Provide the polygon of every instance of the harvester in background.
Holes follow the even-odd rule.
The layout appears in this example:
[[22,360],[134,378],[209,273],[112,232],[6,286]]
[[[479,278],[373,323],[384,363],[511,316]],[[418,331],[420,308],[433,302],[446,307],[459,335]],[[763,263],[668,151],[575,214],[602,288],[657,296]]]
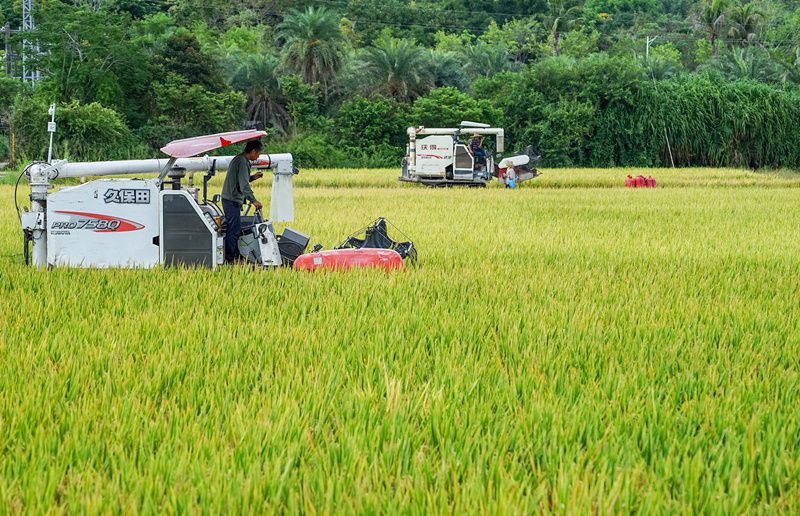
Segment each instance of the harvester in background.
[[[507,168],[514,167],[516,184],[536,177],[540,174],[533,165],[539,158],[528,148],[525,153],[504,157],[504,129],[491,127],[487,124],[463,121],[458,128],[442,128],[408,127],[407,132],[409,139],[402,165],[402,174],[399,181],[419,183],[429,186],[485,186],[495,177],[505,182]],[[481,138],[482,145],[479,153],[472,149],[470,143],[472,137]]]
[[[250,130],[229,132],[173,141],[160,149],[168,158],[78,163],[52,159],[52,136],[55,131],[55,107],[51,106],[52,120],[48,126],[51,136],[48,161],[31,163],[21,172],[17,185],[24,176],[30,184],[30,209],[16,206],[23,232],[25,263],[39,267],[128,268],[152,268],[158,266],[216,267],[224,262],[224,218],[218,194],[208,198],[208,183],[218,170],[226,171],[233,156],[207,156],[208,152],[265,136],[267,132]],[[272,186],[269,221],[265,220],[260,211],[249,214],[249,205],[242,219],[242,234],[239,240],[239,255],[254,265],[269,268],[283,265],[292,266],[308,247],[309,236],[287,226],[278,236],[272,224],[294,220],[293,176],[298,173],[291,154],[265,154],[252,164],[253,169],[272,171]],[[329,251],[322,268],[351,268],[358,267],[397,268],[396,261],[388,262],[385,257],[402,259],[395,248],[398,243],[388,239],[363,242],[355,249]],[[95,177],[85,183],[51,191],[57,179]],[[202,192],[194,183],[195,173],[202,173]],[[383,254],[375,252],[376,247],[387,250]],[[105,178],[101,176],[140,176]]]

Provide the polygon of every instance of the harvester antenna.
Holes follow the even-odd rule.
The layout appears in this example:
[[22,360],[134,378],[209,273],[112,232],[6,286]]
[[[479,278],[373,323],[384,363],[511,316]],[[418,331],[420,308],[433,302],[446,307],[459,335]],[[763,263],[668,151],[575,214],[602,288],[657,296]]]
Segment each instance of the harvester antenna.
[[48,155],[47,164],[52,163],[53,140],[56,129],[55,115],[56,107],[56,103],[51,103],[47,113],[51,116],[51,121],[47,124],[47,129],[49,133],[49,142]]

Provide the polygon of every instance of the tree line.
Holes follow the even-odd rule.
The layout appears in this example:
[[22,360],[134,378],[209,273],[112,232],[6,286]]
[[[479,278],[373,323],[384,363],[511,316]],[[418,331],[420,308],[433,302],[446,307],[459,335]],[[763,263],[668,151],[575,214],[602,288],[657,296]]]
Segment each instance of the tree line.
[[[548,166],[682,165],[798,167],[800,92],[800,1],[673,0],[322,0],[309,2],[233,0],[47,0],[36,3],[37,32],[31,36],[41,50],[34,62],[43,75],[35,88],[0,73],[0,160],[9,155],[12,130],[16,159],[41,159],[46,152],[47,104],[58,103],[57,155],[77,160],[152,157],[165,142],[182,137],[251,127],[269,130],[268,150],[293,152],[302,166],[396,166],[404,152],[405,128],[410,125],[452,126],[465,119],[505,126],[511,149],[534,145]],[[1,0],[0,23],[19,26],[18,2]],[[19,33],[9,39],[10,49],[19,47]]]

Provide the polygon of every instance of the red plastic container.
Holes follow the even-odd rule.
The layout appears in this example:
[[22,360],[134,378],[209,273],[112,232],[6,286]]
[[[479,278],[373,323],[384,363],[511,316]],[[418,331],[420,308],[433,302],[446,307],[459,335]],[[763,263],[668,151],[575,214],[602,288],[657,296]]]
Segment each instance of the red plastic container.
[[646,187],[651,188],[655,188],[656,186],[656,179],[651,176],[650,176],[646,178]]
[[625,180],[625,187],[627,188],[631,188],[635,187],[635,182],[634,178],[630,175],[629,174]]
[[635,178],[635,186],[638,188],[642,188],[646,187],[646,179],[644,176],[640,175]]
[[355,268],[377,268],[387,270],[400,270],[405,269],[405,265],[400,255],[395,250],[379,249],[341,249],[339,250],[331,250],[305,254],[298,257],[294,263],[294,268],[298,270],[347,270]]

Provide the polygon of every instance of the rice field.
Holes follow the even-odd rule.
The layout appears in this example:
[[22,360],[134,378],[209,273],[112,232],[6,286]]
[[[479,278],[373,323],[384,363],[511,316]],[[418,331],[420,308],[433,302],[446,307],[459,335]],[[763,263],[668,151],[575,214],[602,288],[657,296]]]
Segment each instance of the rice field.
[[[297,273],[290,270],[256,272],[240,267],[215,270],[31,270],[22,265],[22,239],[12,201],[13,185],[0,188],[0,513],[82,512],[167,513],[205,512],[410,513],[800,513],[800,173],[759,174],[734,170],[650,170],[660,184],[655,190],[628,190],[621,187],[628,170],[611,170],[553,170],[519,189],[430,189],[397,183],[395,170],[307,170],[297,177],[295,227],[329,248],[378,216],[385,216],[419,246],[420,262],[408,272]],[[266,201],[269,183],[262,182],[255,194]]]

